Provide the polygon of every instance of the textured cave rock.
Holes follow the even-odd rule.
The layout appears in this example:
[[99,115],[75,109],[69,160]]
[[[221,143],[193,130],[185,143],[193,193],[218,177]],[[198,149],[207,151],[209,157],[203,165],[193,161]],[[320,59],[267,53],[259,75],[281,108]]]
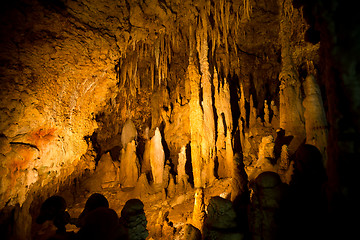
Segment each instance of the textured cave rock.
[[[359,32],[356,9],[345,1],[269,0],[220,1],[166,0],[123,1],[95,0],[17,0],[1,4],[0,29],[0,204],[4,235],[28,240],[33,227],[32,219],[39,209],[41,200],[61,192],[76,210],[81,199],[96,191],[103,191],[120,207],[130,198],[140,198],[152,207],[160,207],[163,214],[157,224],[163,226],[161,234],[173,235],[181,225],[173,219],[176,206],[188,207],[193,215],[187,213],[177,217],[182,224],[189,220],[201,232],[205,217],[205,207],[213,195],[207,188],[231,195],[237,215],[242,212],[250,200],[249,188],[265,170],[278,174],[282,182],[291,185],[296,172],[295,153],[302,144],[312,144],[320,150],[328,179],[324,185],[327,195],[331,230],[339,235],[341,231],[336,230],[337,219],[348,219],[353,210],[356,183],[353,179],[358,168],[360,126],[359,121]],[[150,214],[149,237],[154,237],[155,217]],[[256,200],[261,206],[262,192],[255,191]],[[340,227],[348,229],[354,226],[345,220]]]

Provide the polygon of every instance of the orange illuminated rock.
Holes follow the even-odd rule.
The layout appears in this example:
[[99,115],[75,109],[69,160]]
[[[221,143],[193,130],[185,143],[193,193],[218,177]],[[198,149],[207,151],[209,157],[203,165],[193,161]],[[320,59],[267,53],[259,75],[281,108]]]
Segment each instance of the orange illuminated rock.
[[162,144],[162,139],[161,134],[159,128],[156,128],[155,133],[151,140],[150,151],[150,162],[152,174],[154,181],[155,184],[162,184],[163,182],[163,176],[165,160],[165,155]]

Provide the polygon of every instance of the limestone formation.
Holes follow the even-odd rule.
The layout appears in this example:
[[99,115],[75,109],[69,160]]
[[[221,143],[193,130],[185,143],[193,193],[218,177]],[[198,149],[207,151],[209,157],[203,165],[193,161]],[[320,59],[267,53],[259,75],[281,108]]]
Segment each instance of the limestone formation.
[[323,156],[324,166],[326,166],[326,153],[328,133],[327,126],[327,122],[325,112],[323,105],[321,94],[319,87],[314,76],[312,75],[308,75],[305,80],[303,84],[306,97],[303,102],[303,105],[305,109],[304,113],[306,133],[306,143],[316,146],[321,152]]
[[203,188],[197,188],[195,191],[195,199],[193,212],[192,219],[192,225],[194,226],[201,231],[202,231],[206,215],[205,211],[204,196],[204,192]]
[[165,165],[164,167],[162,180],[163,182],[162,186],[163,188],[167,188],[169,184],[171,176],[171,172],[170,174],[171,168],[169,160],[167,160]]
[[132,142],[127,143],[126,148],[121,150],[120,159],[120,168],[119,179],[121,187],[135,187],[137,182],[140,175],[140,168],[138,159],[136,153],[136,145],[135,140],[130,141]]
[[218,81],[218,75],[216,69],[214,69],[214,77],[215,95],[214,93],[216,113],[218,117],[217,122],[217,139],[216,144],[218,161],[219,165],[218,172],[219,177],[231,177],[233,152],[232,139],[233,124],[232,115],[230,100],[230,92],[229,85],[226,78],[222,81]]
[[204,162],[204,166],[203,173],[205,169],[204,184],[213,182],[215,178],[214,174],[215,162],[215,125],[213,105],[213,93],[212,89],[213,87],[212,80],[209,68],[208,51],[208,18],[204,10],[201,13],[201,18],[202,28],[200,28],[198,32],[200,36],[197,36],[197,44],[199,56],[199,61],[201,74],[202,100],[201,104],[203,112],[203,123],[201,149],[202,158]]
[[118,173],[119,175],[119,165],[118,163],[113,161],[109,152],[101,156],[96,171],[98,172],[99,176],[103,176],[102,177],[101,183],[102,187],[107,187],[116,185],[116,180],[117,182],[119,178]]
[[244,90],[242,82],[240,85],[240,94],[239,92],[240,98],[239,102],[240,116],[240,120],[241,118],[244,123],[245,123],[247,114],[246,115],[246,110],[245,106],[246,102]]
[[284,129],[288,135],[295,136],[289,147],[289,151],[293,153],[305,138],[305,129],[304,125],[301,89],[301,85],[298,73],[294,65],[293,61],[291,41],[291,26],[292,28],[290,16],[287,11],[291,11],[292,7],[290,1],[285,1],[284,6],[281,12],[282,21],[280,23],[280,34],[281,54],[282,68],[279,76],[280,86],[279,98],[280,102],[279,112],[280,128]]
[[249,122],[249,128],[251,128],[255,127],[256,123],[257,115],[257,111],[255,106],[254,105],[253,95],[250,95],[250,105]]
[[278,165],[278,172],[282,181],[283,182],[289,184],[291,180],[293,173],[293,166],[290,162],[289,156],[288,147],[287,145],[283,145],[281,149],[281,153]]
[[129,119],[125,122],[125,123],[122,129],[121,136],[121,143],[124,149],[125,147],[126,149],[126,145],[132,141],[135,140],[136,142],[137,138],[137,130],[133,122]]
[[150,154],[151,140],[150,140],[148,135],[149,133],[149,128],[147,127],[145,131],[144,138],[145,143],[144,147],[144,151],[141,164],[141,173],[146,173],[151,172],[150,158]]
[[205,184],[204,175],[202,169],[203,169],[202,148],[203,120],[203,113],[200,104],[200,75],[198,70],[195,64],[195,41],[194,30],[190,24],[189,31],[189,42],[190,48],[189,57],[188,74],[190,85],[190,100],[189,104],[191,113],[189,118],[190,122],[191,146],[191,153],[194,182],[195,187],[203,187]]
[[179,189],[183,189],[185,190],[188,184],[188,175],[186,174],[185,167],[187,159],[186,156],[186,146],[182,146],[181,150],[178,155],[178,160],[177,173],[176,182]]
[[165,159],[165,155],[162,144],[162,139],[161,134],[159,128],[156,128],[155,133],[155,135],[151,138],[150,153],[150,162],[153,179],[155,184],[162,184],[163,182],[163,178]]
[[120,167],[119,162],[117,162],[113,161],[109,152],[102,155],[95,170],[93,174],[82,183],[82,186],[89,191],[92,192],[100,191],[101,189],[111,187],[117,186],[119,183],[119,173],[121,173],[120,169],[118,168]]
[[274,152],[275,142],[274,144],[274,139],[271,135],[269,136],[263,137],[261,142],[259,146],[258,159],[255,165],[253,170],[248,174],[249,176],[249,180],[252,180],[256,178],[261,172],[268,171],[272,171],[277,172],[277,170],[275,166],[274,165],[275,156]]
[[264,100],[264,117],[265,125],[267,125],[267,127],[270,123],[270,116],[269,107],[267,101],[268,100]]
[[272,111],[273,115],[271,121],[271,123],[274,129],[278,129],[280,127],[279,124],[279,114],[278,107],[276,105],[274,100],[272,100],[270,104],[270,107]]
[[[32,239],[32,218],[40,206],[38,200],[62,192],[71,202],[72,211],[78,213],[84,196],[96,192],[103,192],[117,211],[128,198],[137,197],[143,199],[151,220],[150,235],[155,227],[154,212],[162,211],[162,238],[174,239],[170,235],[191,219],[193,189],[204,188],[207,198],[196,196],[194,214],[200,231],[204,215],[203,204],[213,195],[220,195],[235,201],[240,195],[246,198],[241,206],[244,211],[249,195],[246,188],[254,184],[263,171],[277,172],[283,182],[289,183],[293,172],[293,154],[300,144],[305,142],[320,148],[329,180],[326,186],[332,215],[327,228],[332,229],[349,211],[355,185],[350,176],[355,176],[359,142],[359,81],[358,48],[343,44],[360,42],[357,32],[350,32],[355,21],[343,21],[349,23],[343,28],[333,21],[336,11],[346,12],[348,4],[338,0],[328,0],[329,4],[321,4],[317,1],[277,0],[273,1],[187,0],[148,0],[134,1],[88,0],[84,1],[46,0],[17,0],[2,4],[0,20],[0,226],[8,232],[0,235],[6,239]],[[214,235],[205,237],[232,239],[234,229],[223,228],[222,234],[214,230]],[[92,216],[90,223],[99,223],[97,216],[115,217],[112,211],[104,210]],[[275,142],[271,137],[279,127],[284,130],[283,141]],[[311,180],[307,187],[315,184],[318,174],[311,175],[313,168],[308,167]],[[302,161],[295,164],[294,176],[304,166]],[[357,229],[345,221],[340,224],[352,229]],[[272,207],[255,199],[260,207]],[[320,82],[314,69],[321,69]],[[304,69],[310,61],[313,69]],[[235,158],[233,153],[239,153],[242,159]],[[255,190],[253,196],[264,196]],[[270,219],[276,216],[265,213]],[[158,239],[154,234],[148,239]],[[105,219],[100,225],[106,227]]]
[[231,185],[231,201],[235,202],[234,201],[247,191],[247,177],[244,168],[244,164],[243,164],[239,154],[235,154],[233,158],[233,169]]

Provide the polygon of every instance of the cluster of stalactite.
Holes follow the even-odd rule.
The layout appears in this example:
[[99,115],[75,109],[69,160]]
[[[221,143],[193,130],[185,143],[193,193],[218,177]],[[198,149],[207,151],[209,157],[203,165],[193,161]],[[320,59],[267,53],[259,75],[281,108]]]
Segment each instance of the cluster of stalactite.
[[[273,159],[281,165],[278,169],[289,170],[288,155],[292,155],[303,141],[318,147],[326,160],[326,121],[320,92],[316,82],[316,72],[311,59],[306,61],[308,76],[302,85],[298,70],[300,60],[294,60],[294,44],[290,41],[295,30],[292,21],[294,10],[290,1],[281,2],[279,40],[281,51],[281,71],[279,75],[279,93],[271,94],[274,98],[264,100],[263,104],[256,102],[257,97],[241,78],[234,86],[226,77],[232,72],[229,58],[239,55],[238,42],[242,34],[242,28],[251,18],[251,1],[245,1],[241,4],[227,1],[199,3],[197,15],[191,17],[187,26],[179,26],[171,31],[164,29],[158,34],[154,43],[136,42],[119,61],[118,73],[120,85],[130,90],[131,95],[136,96],[142,86],[150,88],[153,92],[151,101],[153,105],[151,111],[152,118],[151,125],[152,132],[163,123],[166,127],[161,133],[169,146],[175,145],[170,155],[175,156],[190,142],[192,168],[195,187],[204,187],[214,181],[215,177],[232,177],[234,152],[241,152],[249,175],[255,174],[268,159]],[[175,80],[173,72],[177,70],[172,61],[176,54],[182,50],[187,49],[188,66],[183,80]],[[172,128],[178,126],[180,117],[186,119],[181,123],[188,122],[189,126],[182,134],[190,136],[179,143],[169,135]],[[270,144],[273,152],[260,150],[262,141],[264,145]],[[220,49],[225,52],[225,59],[218,59],[216,55]],[[231,87],[237,87],[237,96],[232,96]],[[234,104],[239,111],[239,117],[233,113]],[[240,142],[240,149],[234,149],[235,142]],[[175,81],[175,91],[169,89]],[[237,131],[240,139],[234,139]],[[257,107],[263,106],[263,110]],[[189,110],[189,114],[183,113]]]

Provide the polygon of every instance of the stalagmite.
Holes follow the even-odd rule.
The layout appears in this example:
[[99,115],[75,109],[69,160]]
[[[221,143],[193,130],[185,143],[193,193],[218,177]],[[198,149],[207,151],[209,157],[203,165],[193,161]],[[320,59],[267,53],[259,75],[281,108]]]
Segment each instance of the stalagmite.
[[206,183],[211,183],[215,180],[214,171],[215,165],[214,161],[215,157],[215,125],[213,105],[212,97],[212,88],[211,75],[209,70],[208,53],[208,48],[207,21],[207,17],[204,10],[202,13],[202,27],[199,42],[200,40],[200,51],[199,53],[200,59],[199,59],[201,75],[201,83],[203,95],[203,101],[201,102],[203,110],[203,116],[204,120],[203,125],[203,133],[204,137],[202,139],[202,157],[205,163],[206,173],[205,179]]
[[239,154],[237,153],[236,153],[233,158],[233,166],[234,166],[232,170],[233,171],[232,175],[231,188],[231,201],[239,200],[238,199],[239,197],[246,192],[247,184],[246,174],[244,168],[244,167]]
[[189,104],[191,113],[189,117],[190,121],[191,145],[191,158],[193,171],[194,181],[194,187],[200,187],[204,186],[205,182],[204,183],[202,173],[203,165],[203,161],[201,157],[202,129],[203,131],[203,113],[201,107],[199,103],[200,93],[200,75],[197,68],[195,64],[195,38],[193,30],[190,24],[189,35],[190,50],[189,57],[188,74],[190,85],[190,100]]
[[319,149],[323,156],[324,165],[326,166],[326,159],[327,137],[328,132],[327,127],[327,122],[320,91],[319,87],[314,76],[309,74],[306,78],[303,84],[306,97],[303,102],[303,105],[305,109],[304,113],[306,133],[306,143],[316,146]]
[[122,130],[121,137],[121,141],[123,148],[126,148],[126,145],[132,141],[137,139],[137,131],[135,126],[133,122],[129,119],[125,122],[125,123]]
[[120,159],[120,168],[119,179],[121,187],[135,187],[140,174],[140,168],[138,159],[136,153],[136,144],[134,140],[132,141],[126,145],[126,148],[121,150]]
[[204,200],[204,189],[202,188],[197,188],[195,192],[195,198],[193,214],[192,220],[192,224],[201,231],[202,231],[204,222],[206,216]]
[[288,148],[288,146],[287,145],[283,145],[281,150],[281,154],[278,165],[278,172],[283,183],[285,183],[289,184],[291,180],[293,173],[293,167],[290,163]]
[[245,96],[242,82],[240,85],[240,94],[239,92],[240,96],[239,106],[240,112],[240,118],[242,118],[245,125],[246,121],[246,116],[245,101],[246,103]]
[[218,118],[217,125],[217,135],[218,133],[216,144],[218,165],[218,176],[221,177],[225,177],[227,176],[226,167],[226,140],[225,136],[224,123],[222,115],[221,114]]
[[149,128],[147,127],[145,131],[144,137],[145,139],[145,144],[142,162],[141,163],[141,173],[147,173],[151,171],[150,158],[151,138],[150,140],[148,134],[149,131]]
[[233,167],[234,169],[233,160],[233,154],[232,141],[232,137],[231,133],[228,132],[227,136],[226,134],[226,169],[227,177],[232,177]]
[[231,108],[230,99],[230,94],[229,85],[225,78],[224,81],[219,81],[216,69],[214,69],[214,86],[215,94],[214,92],[215,104],[216,112],[218,117],[217,120],[217,139],[216,143],[218,160],[219,164],[218,173],[220,177],[231,177],[232,169],[233,154],[232,143],[232,136],[233,124]]
[[240,137],[240,141],[242,152],[246,151],[245,150],[245,131],[244,133],[245,125],[245,120],[241,118],[239,118],[238,123],[239,133]]
[[96,174],[101,177],[96,180],[101,183],[101,187],[104,188],[108,187],[115,186],[118,179],[119,166],[118,166],[115,161],[114,163],[109,152],[102,155],[99,161],[96,170]]
[[273,115],[271,120],[271,124],[274,129],[278,129],[279,127],[279,114],[278,107],[276,105],[274,100],[272,100],[270,104],[270,107],[272,111]]
[[291,41],[291,32],[292,32],[290,20],[292,5],[291,1],[286,0],[283,6],[280,24],[280,34],[279,32],[281,47],[282,68],[279,76],[280,82],[280,128],[284,129],[287,135],[295,136],[289,147],[290,152],[294,152],[303,141],[305,138],[305,133],[302,102],[299,77],[292,60],[292,50],[290,45]]
[[162,144],[162,139],[161,134],[159,128],[156,128],[155,133],[155,135],[151,138],[150,155],[150,162],[152,174],[154,181],[155,184],[162,184],[163,182],[163,176],[165,160],[165,156]]
[[284,170],[288,169],[289,165],[289,158],[288,147],[287,145],[283,145],[281,150],[281,154],[280,158],[279,167],[280,170]]
[[267,103],[267,100],[264,100],[264,118],[265,124],[266,126],[270,125],[270,120],[269,107]]
[[186,146],[183,146],[181,149],[179,155],[178,153],[178,157],[177,176],[177,181],[176,181],[179,186],[180,189],[185,189],[186,186],[188,182],[188,176],[185,171],[185,167],[187,159],[186,158]]
[[268,171],[277,172],[275,167],[272,162],[275,159],[274,148],[275,147],[274,138],[270,135],[262,138],[262,140],[259,146],[258,159],[255,165],[255,168],[248,174],[249,176],[249,181],[255,179],[261,172]]
[[256,125],[256,121],[257,115],[256,108],[254,106],[253,96],[251,94],[250,97],[250,109],[249,124],[249,128],[251,128],[255,126]]

